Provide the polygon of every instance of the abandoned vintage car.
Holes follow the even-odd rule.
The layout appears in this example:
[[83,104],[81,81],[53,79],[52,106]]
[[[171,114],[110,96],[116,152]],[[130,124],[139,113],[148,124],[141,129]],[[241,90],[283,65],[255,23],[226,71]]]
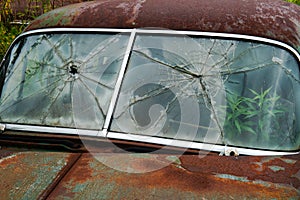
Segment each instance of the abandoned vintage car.
[[1,64],[0,95],[0,133],[1,199],[39,198],[62,199],[158,199],[162,198],[187,199],[273,199],[298,199],[300,194],[300,76],[299,72],[300,50],[300,6],[277,0],[227,0],[221,1],[193,0],[137,0],[133,1],[119,0],[99,0],[71,5],[51,11],[34,20],[12,44]]

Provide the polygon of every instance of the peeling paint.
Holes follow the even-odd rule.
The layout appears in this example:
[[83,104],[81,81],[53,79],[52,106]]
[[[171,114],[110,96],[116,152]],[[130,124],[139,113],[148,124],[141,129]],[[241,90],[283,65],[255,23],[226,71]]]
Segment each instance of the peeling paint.
[[298,161],[296,160],[290,159],[286,159],[282,158],[280,159],[286,163],[290,164],[294,164]]
[[276,166],[269,166],[270,169],[275,172],[280,171],[282,171],[286,169],[284,167]]
[[141,10],[142,6],[142,4],[146,2],[146,0],[138,0],[135,4],[133,8],[133,10],[132,15],[133,15],[130,19],[125,22],[129,23],[134,23],[135,25],[135,22]]
[[219,178],[232,180],[242,182],[255,184],[259,185],[263,185],[264,187],[281,188],[287,188],[290,187],[286,184],[275,184],[270,182],[259,180],[254,180],[252,181],[245,177],[236,176],[228,174],[216,174],[215,176]]
[[236,176],[229,174],[216,174],[215,176],[219,178],[234,180],[242,182],[249,182],[248,178],[246,177],[242,177]]
[[125,11],[122,12],[128,15],[131,15],[131,18],[126,21],[126,23],[132,24],[134,25],[139,13],[140,13],[141,9],[143,5],[146,1],[147,0],[135,0],[137,1],[124,2],[120,3],[116,8],[121,8]]

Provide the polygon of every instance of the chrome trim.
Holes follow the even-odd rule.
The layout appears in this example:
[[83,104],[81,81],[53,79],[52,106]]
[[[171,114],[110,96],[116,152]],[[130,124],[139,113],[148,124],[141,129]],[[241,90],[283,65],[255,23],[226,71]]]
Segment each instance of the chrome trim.
[[105,137],[105,134],[102,133],[103,131],[92,130],[67,128],[56,127],[42,126],[29,125],[9,124],[5,124],[5,130],[19,131],[23,131],[36,132],[45,134],[48,133],[65,134],[74,135],[93,136],[98,136]]
[[121,33],[131,33],[133,29],[122,29],[104,28],[47,28],[43,29],[40,29],[32,30],[25,32],[19,35],[20,37],[29,35],[33,34],[42,33],[52,32],[50,33],[57,32],[104,32]]
[[218,144],[210,144],[198,142],[185,141],[181,140],[154,137],[142,135],[131,134],[112,132],[108,132],[107,137],[107,138],[112,139],[129,140],[131,141],[142,142],[171,146],[183,148],[188,148],[200,150],[205,150],[209,151],[218,152],[222,155],[224,154],[225,156],[225,151],[230,148],[230,149],[234,149],[240,155],[264,156],[275,156],[292,155],[296,155],[300,153],[300,152],[281,152],[273,150],[264,150],[252,149],[229,146]]
[[43,33],[47,33],[52,32],[50,33],[68,32],[102,32],[121,33],[131,33],[132,31],[132,29],[123,29],[105,28],[46,28],[42,29],[39,29],[27,31],[22,33],[16,37],[12,43],[12,44],[17,40],[22,37],[34,34]]
[[136,33],[135,29],[133,29],[130,36],[127,47],[121,67],[119,74],[112,97],[107,114],[103,129],[106,131],[107,131],[111,122],[113,113],[116,105],[117,100],[121,87],[121,86],[127,65],[129,58],[129,56],[134,44]]

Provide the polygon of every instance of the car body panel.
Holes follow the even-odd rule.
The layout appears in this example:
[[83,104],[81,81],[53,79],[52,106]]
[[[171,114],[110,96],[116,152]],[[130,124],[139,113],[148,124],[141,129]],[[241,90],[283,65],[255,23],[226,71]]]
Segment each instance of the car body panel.
[[180,30],[188,30],[208,32],[231,33],[258,36],[278,40],[286,43],[299,50],[300,44],[300,18],[299,14],[300,10],[299,6],[279,0],[249,0],[245,1],[227,0],[223,0],[221,4],[219,0],[213,0],[209,1],[203,0],[191,0],[187,3],[183,0],[166,0],[162,1],[156,0],[136,0],[132,1],[114,0],[111,1],[99,0],[92,2],[87,2],[83,4],[76,4],[54,10],[39,17],[28,26],[25,31],[43,28],[63,27],[104,28],[146,28],[157,27],[165,29]]
[[[33,151],[14,152],[14,150],[1,151],[0,167],[6,173],[1,173],[1,199],[25,199],[30,198],[69,199],[158,199],[171,197],[175,199],[250,199],[295,199],[299,198],[300,180],[300,159],[299,155],[292,156],[272,157],[247,156],[233,157],[217,156],[212,153],[202,158],[198,155],[156,154],[145,153],[141,154],[106,153],[100,155],[123,164],[126,168],[130,167],[132,171],[156,165],[163,167],[159,170],[146,173],[128,173],[113,169],[100,162],[91,153],[77,153],[42,151],[33,150]],[[171,159],[172,163],[166,167],[162,166]],[[128,166],[129,159],[132,164]]]
[[76,154],[69,153],[55,152],[39,152],[17,151],[1,150],[0,155],[1,156],[0,163],[1,173],[0,175],[1,179],[0,186],[1,190],[0,199],[36,199],[46,191],[47,191],[50,185],[56,182],[59,178],[70,166],[74,162],[76,158]]

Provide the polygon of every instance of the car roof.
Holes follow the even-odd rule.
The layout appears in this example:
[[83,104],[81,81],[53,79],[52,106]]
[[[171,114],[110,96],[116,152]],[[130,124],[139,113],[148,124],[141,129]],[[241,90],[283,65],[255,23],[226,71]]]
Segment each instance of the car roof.
[[240,34],[256,36],[277,40],[289,44],[300,51],[300,6],[279,0],[209,0],[166,0],[162,1],[158,0],[99,0],[97,1],[85,2],[62,7],[49,12],[39,17],[30,23],[24,32],[44,28],[58,28],[62,27],[79,28],[120,28],[124,29],[153,27],[166,29],[226,33]]

